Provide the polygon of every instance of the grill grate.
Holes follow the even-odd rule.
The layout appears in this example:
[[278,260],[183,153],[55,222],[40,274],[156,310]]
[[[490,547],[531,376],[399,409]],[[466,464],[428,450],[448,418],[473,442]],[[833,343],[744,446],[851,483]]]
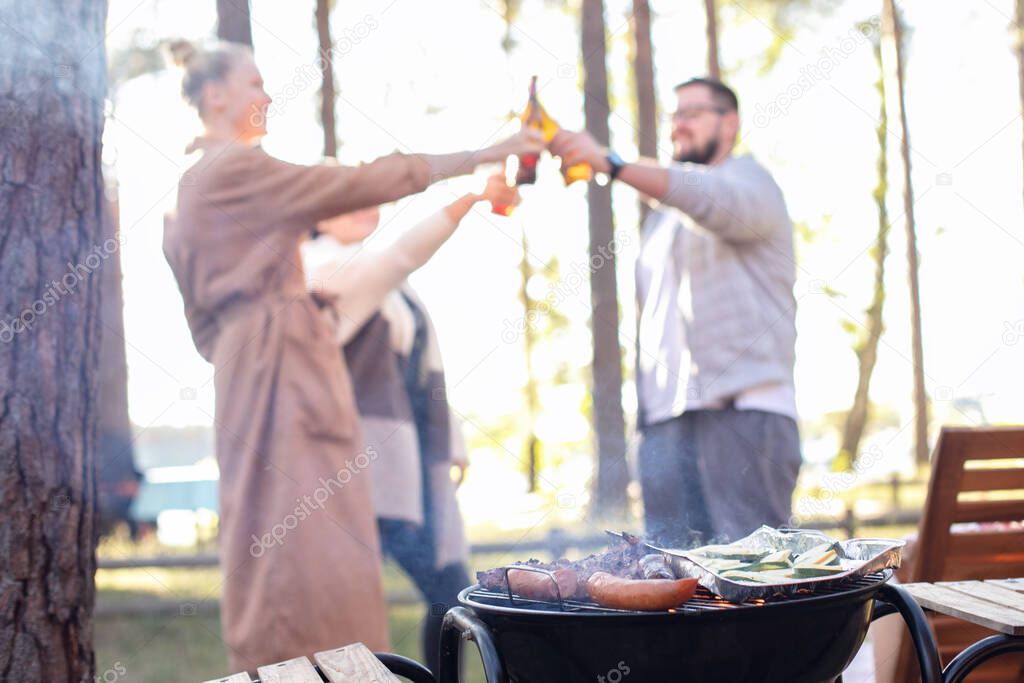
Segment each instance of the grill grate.
[[[823,596],[844,593],[861,588],[866,588],[885,581],[889,577],[885,571],[862,576],[854,577],[840,585],[823,586],[815,590],[793,596],[781,596],[765,600],[757,599],[741,603],[729,602],[713,594],[700,585],[692,599],[668,612],[683,614],[697,614],[727,610],[755,608],[768,603],[795,602]],[[511,602],[507,592],[479,588],[466,593],[467,599],[484,605],[506,607],[542,612],[593,613],[649,614],[649,612],[641,612],[603,607],[591,601],[571,599],[563,600],[561,610],[558,601],[535,600],[517,597]]]

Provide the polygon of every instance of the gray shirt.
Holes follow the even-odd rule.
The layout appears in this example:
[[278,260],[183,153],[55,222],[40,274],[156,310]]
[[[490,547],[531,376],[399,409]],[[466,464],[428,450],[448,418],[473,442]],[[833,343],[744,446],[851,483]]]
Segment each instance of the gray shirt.
[[792,227],[781,191],[767,171],[750,156],[732,157],[717,166],[674,164],[670,169],[670,185],[659,210],[651,213],[645,225],[637,267],[637,293],[640,312],[637,371],[641,423],[646,425],[666,420],[693,409],[719,407],[731,399],[740,408],[757,408],[796,417],[793,383],[796,302],[793,293],[795,273]]

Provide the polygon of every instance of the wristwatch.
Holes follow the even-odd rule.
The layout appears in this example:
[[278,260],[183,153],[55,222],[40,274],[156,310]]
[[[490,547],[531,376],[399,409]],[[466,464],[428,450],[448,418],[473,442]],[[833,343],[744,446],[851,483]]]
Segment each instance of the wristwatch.
[[608,176],[612,180],[614,180],[626,164],[626,163],[614,150],[609,150],[605,158],[609,166]]

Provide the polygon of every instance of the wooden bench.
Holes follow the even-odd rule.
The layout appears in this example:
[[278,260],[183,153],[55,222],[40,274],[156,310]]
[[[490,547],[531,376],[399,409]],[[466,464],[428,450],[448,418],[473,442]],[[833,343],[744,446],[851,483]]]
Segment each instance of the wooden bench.
[[[314,653],[313,658],[315,664],[304,656],[277,663],[262,666],[257,669],[257,683],[402,683],[399,679],[381,660],[397,663],[397,669],[416,683],[433,683],[434,679],[426,669],[409,660],[393,655],[375,655],[360,642],[345,647]],[[247,673],[237,673],[225,677],[209,680],[204,683],[253,683]]]

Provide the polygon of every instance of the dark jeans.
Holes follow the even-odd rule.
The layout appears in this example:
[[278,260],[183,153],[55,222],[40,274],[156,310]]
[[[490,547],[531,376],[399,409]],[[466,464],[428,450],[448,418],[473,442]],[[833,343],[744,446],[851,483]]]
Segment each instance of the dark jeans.
[[443,618],[449,609],[457,604],[457,594],[471,583],[466,566],[461,563],[450,564],[440,569],[435,568],[434,544],[428,530],[413,523],[402,520],[379,518],[378,522],[383,552],[392,556],[414,583],[427,604],[427,612],[421,633],[421,641],[425,665],[436,675],[438,671],[441,626]]
[[794,420],[782,415],[756,410],[740,410],[731,407],[721,410],[696,410],[643,428],[639,451],[639,466],[644,504],[647,536],[663,544],[686,548],[705,542],[729,542],[746,535],[763,525],[788,526],[791,515],[791,501],[801,463],[798,428]]

